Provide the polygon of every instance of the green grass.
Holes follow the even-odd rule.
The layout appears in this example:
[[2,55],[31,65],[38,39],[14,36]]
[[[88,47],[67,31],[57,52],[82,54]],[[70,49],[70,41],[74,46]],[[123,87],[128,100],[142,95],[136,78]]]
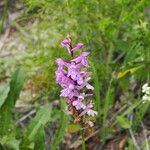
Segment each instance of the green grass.
[[[54,150],[59,148],[67,132],[68,126],[71,120],[66,113],[66,104],[59,98],[60,89],[55,82],[55,73],[56,68],[55,59],[60,57],[66,59],[70,58],[67,53],[60,45],[60,42],[70,33],[74,43],[82,41],[85,45],[83,51],[90,51],[90,71],[92,71],[92,84],[95,88],[92,99],[95,102],[94,107],[98,114],[96,118],[96,124],[92,129],[100,129],[99,140],[105,142],[105,139],[122,129],[130,131],[135,135],[127,134],[127,142],[126,149],[131,149],[134,142],[134,136],[137,134],[145,115],[149,109],[149,104],[143,104],[141,100],[142,96],[141,90],[142,84],[150,82],[150,33],[149,29],[150,25],[149,20],[150,17],[148,13],[150,2],[147,0],[119,0],[113,1],[107,0],[103,1],[95,0],[91,1],[81,0],[41,0],[22,0],[24,13],[14,20],[10,18],[9,23],[16,29],[15,34],[9,34],[13,37],[9,42],[5,43],[5,41],[1,51],[12,52],[11,56],[2,57],[0,60],[1,69],[0,70],[0,94],[0,125],[0,148],[10,148],[18,150],[19,147],[33,149],[38,148],[44,149],[45,135],[44,129],[49,121],[50,125],[54,120],[59,122],[51,145]],[[37,114],[23,130],[16,125],[16,121],[24,114],[12,112],[23,88],[23,83],[26,89],[31,88],[31,93],[36,94],[28,104],[37,108]],[[7,9],[11,9],[9,5],[5,5],[1,14],[0,31],[5,32],[4,24],[6,23],[7,13]],[[10,77],[13,73],[16,66],[23,67],[25,74],[20,70],[16,71],[11,80],[9,85],[4,83],[9,81]],[[59,105],[53,108],[46,104],[50,103],[54,104],[56,100],[60,101]],[[130,116],[135,117],[131,122]],[[112,121],[113,114],[117,114]],[[122,110],[123,106],[128,106]],[[55,116],[51,116],[54,112]],[[108,127],[112,128],[108,131]],[[11,132],[7,131],[11,128]],[[38,142],[42,142],[40,146]],[[26,75],[26,80],[23,76]],[[25,141],[26,136],[28,140]],[[141,149],[143,148],[141,144]]]

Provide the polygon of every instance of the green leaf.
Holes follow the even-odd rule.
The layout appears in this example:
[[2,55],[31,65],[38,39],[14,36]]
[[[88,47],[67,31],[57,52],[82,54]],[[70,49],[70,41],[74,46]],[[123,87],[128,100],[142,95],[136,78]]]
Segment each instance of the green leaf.
[[44,129],[46,126],[46,124],[52,120],[51,115],[52,111],[52,107],[49,103],[48,105],[42,106],[38,112],[37,112],[36,116],[32,119],[27,128],[27,132],[26,132],[23,140],[21,144],[21,148],[22,150],[33,149],[44,150],[45,148],[45,133]]
[[70,133],[74,133],[80,130],[81,129],[81,125],[79,124],[71,124],[69,125],[68,126],[68,132]]
[[33,142],[27,147],[30,149],[34,149],[35,145],[35,143]]
[[109,113],[110,105],[113,101],[114,97],[114,89],[111,87],[112,81],[111,79],[110,81],[109,85],[110,84],[106,93],[106,94],[103,106],[103,128],[106,124],[106,121],[108,113]]
[[35,117],[30,123],[28,127],[27,136],[27,138],[31,141],[35,141],[35,137],[38,133],[41,128],[43,129],[47,122],[50,121],[51,117],[52,108],[51,105],[47,105],[42,107],[41,108],[37,113]]
[[19,148],[20,140],[17,140],[13,135],[9,135],[9,134],[5,136],[4,135],[1,139],[0,137],[0,144],[8,148],[15,150],[19,150]]
[[125,76],[126,74],[131,73],[132,74],[142,67],[144,66],[142,64],[141,66],[130,68],[124,71],[118,73],[118,78],[121,78]]
[[106,32],[104,31],[109,27],[111,27],[109,26],[113,24],[113,19],[112,21],[110,17],[105,18],[107,17],[104,18],[100,20],[102,21],[99,22],[99,28],[102,32]]
[[130,122],[125,118],[121,116],[117,116],[117,120],[120,125],[122,128],[129,129],[131,126]]
[[130,49],[127,42],[121,40],[117,40],[117,42],[115,44],[118,49],[122,51],[120,52],[127,53]]
[[6,144],[8,148],[10,148],[14,150],[19,150],[19,146],[20,142],[21,141],[17,140],[14,138],[15,139],[8,140]]
[[139,100],[134,103],[121,114],[122,118],[123,117],[128,114],[140,104],[143,102],[140,100]]
[[141,105],[139,106],[138,107],[136,113],[135,111],[135,116],[133,124],[133,128],[135,131],[140,124],[144,116],[149,109],[150,104],[146,102],[147,103],[143,103],[141,107]]
[[12,77],[12,79],[10,83],[10,90],[6,99],[2,106],[1,105],[0,112],[0,134],[3,135],[8,133],[8,130],[10,133],[12,126],[12,111],[15,105],[16,101],[17,100],[22,89],[25,78],[24,76],[24,72],[20,69],[18,68],[15,72]]
[[45,150],[46,148],[46,143],[45,145],[46,141],[45,134],[44,126],[42,126],[39,130],[37,135],[36,133],[35,139],[35,143],[34,150],[38,150],[36,149],[41,150]]
[[[134,111],[132,110],[139,106],[142,102],[143,101],[139,100],[134,103],[121,114],[120,117],[124,118],[124,117],[132,111]],[[117,120],[112,124],[115,125],[116,124],[118,120]]]
[[9,90],[10,88],[8,84],[7,84],[2,85],[4,84],[0,85],[0,109],[1,107],[5,101],[8,95]]
[[137,56],[137,52],[140,46],[140,43],[136,44],[138,43],[134,43],[134,46],[133,44],[132,48],[129,49],[127,53],[124,61],[124,65],[128,64],[128,63],[133,61],[136,57]]
[[62,141],[65,134],[67,130],[69,118],[68,117],[65,113],[66,104],[64,100],[61,100],[61,112],[62,110],[60,118],[60,124],[55,134],[51,145],[51,149],[54,150],[58,149],[58,147],[61,142]]
[[44,150],[45,148],[45,130],[44,130],[46,126],[47,123],[51,121],[53,121],[52,110],[52,106],[49,104],[46,105],[41,107],[39,111],[38,111],[36,115],[31,121],[28,126],[24,137],[21,144],[21,149],[24,150],[33,149]]

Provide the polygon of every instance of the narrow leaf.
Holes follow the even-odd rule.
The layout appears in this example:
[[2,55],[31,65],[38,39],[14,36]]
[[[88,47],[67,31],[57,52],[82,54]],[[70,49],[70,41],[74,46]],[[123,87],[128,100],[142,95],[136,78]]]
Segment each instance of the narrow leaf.
[[64,100],[61,100],[61,110],[62,112],[60,118],[60,124],[57,131],[56,132],[55,136],[54,137],[51,145],[51,149],[54,150],[58,149],[59,145],[63,139],[64,136],[67,130],[69,118],[68,117],[65,113],[64,110],[65,112],[66,104]]
[[8,84],[3,84],[5,85],[0,85],[0,109],[1,107],[5,101],[8,95],[9,89],[10,89]]
[[1,105],[0,112],[0,134],[4,135],[4,134],[8,133],[8,130],[11,130],[12,126],[12,111],[15,105],[16,101],[18,98],[23,86],[24,80],[25,79],[23,71],[21,69],[17,69],[14,74],[13,73],[12,79],[10,83],[10,90],[6,99],[2,106]]
[[125,76],[126,74],[131,73],[132,74],[142,67],[144,66],[142,65],[143,66],[134,67],[126,70],[118,73],[118,78],[121,78]]
[[50,121],[51,117],[51,113],[52,109],[51,105],[47,105],[42,107],[41,108],[37,113],[37,114],[33,120],[31,122],[28,127],[28,129],[27,136],[30,141],[34,141],[36,139],[34,139],[35,137],[38,133],[40,128],[45,126],[48,121]]
[[119,116],[118,115],[117,120],[121,127],[127,129],[131,127],[131,125],[129,121],[125,118],[121,116]]

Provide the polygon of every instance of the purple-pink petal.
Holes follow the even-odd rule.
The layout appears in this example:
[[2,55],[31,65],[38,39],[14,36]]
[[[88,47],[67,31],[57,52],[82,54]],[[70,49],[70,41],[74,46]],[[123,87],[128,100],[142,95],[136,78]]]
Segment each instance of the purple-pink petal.
[[84,103],[80,100],[76,100],[72,102],[72,105],[76,107],[77,110],[81,109],[85,109],[86,107]]
[[62,41],[61,44],[63,47],[67,46],[69,43],[69,41],[70,40],[66,39]]
[[87,83],[86,86],[87,89],[94,90],[94,87]]
[[83,52],[83,53],[74,59],[70,61],[77,63],[81,66],[84,66],[89,67],[88,64],[87,57],[89,54],[89,52]]
[[93,116],[94,118],[94,115],[97,115],[97,112],[91,109],[88,109],[87,113],[89,116]]
[[75,47],[78,49],[79,49],[83,48],[84,44],[82,43],[78,43],[78,45],[77,43]]
[[86,114],[90,116],[94,116],[93,117],[98,114],[97,113],[97,112],[91,109],[86,109],[80,113],[80,116],[82,116]]
[[71,51],[75,51],[74,50],[83,48],[84,44],[83,46],[83,43],[79,43],[77,44],[73,47]]

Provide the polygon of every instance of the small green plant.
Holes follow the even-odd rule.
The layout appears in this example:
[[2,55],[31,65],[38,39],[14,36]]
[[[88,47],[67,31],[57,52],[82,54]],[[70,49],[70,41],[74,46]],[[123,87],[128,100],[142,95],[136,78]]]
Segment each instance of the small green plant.
[[[16,130],[15,122],[14,122],[12,113],[16,102],[19,97],[19,95],[23,87],[24,81],[25,80],[24,73],[21,69],[18,68],[13,75],[9,85],[5,86],[5,93],[3,88],[3,90],[0,99],[1,103],[0,112],[0,123],[1,121],[0,128],[0,143],[1,147],[6,146],[6,147],[19,149],[19,142],[16,138],[15,136]],[[14,141],[17,144],[13,144]]]

